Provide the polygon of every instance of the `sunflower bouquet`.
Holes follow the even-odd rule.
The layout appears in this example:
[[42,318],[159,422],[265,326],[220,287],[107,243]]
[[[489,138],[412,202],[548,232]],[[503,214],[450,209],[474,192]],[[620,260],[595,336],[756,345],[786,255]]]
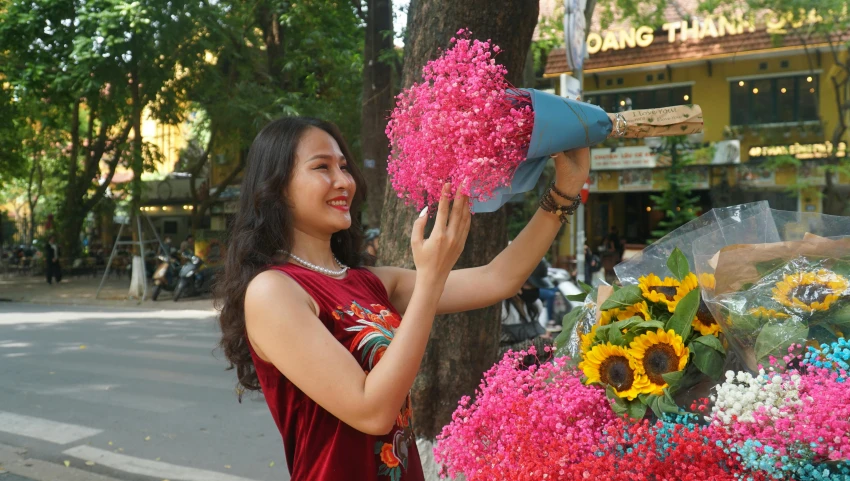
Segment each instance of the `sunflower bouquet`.
[[731,246],[718,252],[715,286],[707,292],[708,306],[716,313],[747,368],[755,372],[760,365],[768,365],[787,356],[789,347],[793,345],[816,345],[829,344],[850,333],[850,239],[832,240],[808,234],[803,240],[764,245]]
[[[721,338],[721,329],[702,300],[700,279],[691,271],[686,256],[676,248],[668,258],[667,266],[672,275],[662,279],[653,272],[639,278],[638,284],[615,289],[607,286],[599,289],[596,311],[597,322],[584,334],[580,335],[579,368],[584,374],[586,383],[603,386],[617,414],[626,414],[635,419],[643,418],[649,408],[659,417],[666,412],[680,412],[673,395],[704,380],[706,376],[717,379],[722,375],[726,352]],[[581,313],[565,321],[565,332],[572,332],[575,323],[584,317]],[[704,276],[701,283],[711,283],[711,276]],[[562,339],[555,344],[561,348],[566,340]]]

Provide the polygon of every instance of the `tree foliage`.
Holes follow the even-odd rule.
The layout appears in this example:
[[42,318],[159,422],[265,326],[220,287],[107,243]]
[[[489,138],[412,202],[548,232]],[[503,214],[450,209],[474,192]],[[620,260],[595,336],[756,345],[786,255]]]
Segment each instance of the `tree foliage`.
[[664,172],[667,186],[660,195],[650,195],[651,199],[655,205],[655,209],[664,213],[664,218],[659,222],[658,227],[652,234],[655,239],[659,239],[698,216],[699,207],[699,197],[693,196],[690,187],[692,183],[692,176],[684,168],[693,161],[693,154],[684,151],[686,137],[679,136],[665,138],[665,154],[670,156],[671,164]]

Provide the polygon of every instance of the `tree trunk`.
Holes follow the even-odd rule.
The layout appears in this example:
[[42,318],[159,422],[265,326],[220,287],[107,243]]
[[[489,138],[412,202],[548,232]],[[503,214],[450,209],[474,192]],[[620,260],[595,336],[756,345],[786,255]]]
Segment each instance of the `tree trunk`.
[[361,121],[361,146],[364,168],[363,173],[369,194],[367,198],[364,223],[370,227],[379,227],[387,179],[387,158],[389,153],[388,142],[385,132],[389,112],[392,107],[393,96],[392,81],[392,63],[380,59],[382,54],[391,54],[393,47],[392,0],[368,0],[364,55]]
[[80,251],[79,233],[82,227],[85,212],[80,212],[80,203],[77,199],[82,199],[82,194],[77,174],[78,167],[79,139],[80,101],[75,99],[71,114],[71,146],[68,161],[68,169],[65,202],[60,206],[58,219],[60,234],[60,245],[64,247],[66,255],[71,258],[75,258]]
[[[500,332],[499,309],[494,306],[488,309],[439,317],[434,324],[428,346],[412,391],[415,427],[418,437],[433,439],[450,420],[461,396],[473,394],[484,372],[496,361]],[[499,1],[477,0],[417,0],[411,3],[408,19],[408,37],[404,56],[403,85],[408,86],[421,79],[421,69],[427,61],[438,56],[440,48],[448,48],[450,39],[461,28],[469,28],[476,39],[490,39],[504,50],[495,58],[509,70],[508,80],[515,85],[520,85],[526,56],[538,15],[538,2],[533,0],[503,0]],[[379,251],[381,264],[413,268],[409,236],[415,213],[396,198],[394,190],[387,187],[382,219],[383,232]],[[507,244],[506,221],[504,209],[494,214],[475,214],[466,248],[458,263],[459,268],[484,265],[493,259]]]

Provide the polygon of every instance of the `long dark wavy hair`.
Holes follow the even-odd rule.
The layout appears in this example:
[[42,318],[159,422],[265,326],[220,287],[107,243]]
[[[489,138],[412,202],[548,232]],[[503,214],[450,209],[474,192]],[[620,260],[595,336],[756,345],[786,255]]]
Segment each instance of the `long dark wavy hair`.
[[332,234],[331,250],[342,263],[352,267],[361,265],[362,232],[358,215],[366,194],[364,181],[338,128],[329,122],[307,117],[286,117],[271,122],[260,131],[251,145],[241,186],[239,209],[230,227],[223,275],[215,286],[216,307],[221,310],[219,319],[222,335],[219,345],[229,362],[229,369],[236,369],[239,401],[244,390],[257,391],[261,389],[248,346],[244,307],[246,289],[252,279],[271,265],[278,249],[291,252],[293,240],[293,221],[291,208],[284,199],[284,192],[289,187],[296,161],[296,148],[303,134],[311,127],[322,129],[334,138],[348,161],[349,171],[356,183],[356,192],[351,204],[352,223],[349,229]]

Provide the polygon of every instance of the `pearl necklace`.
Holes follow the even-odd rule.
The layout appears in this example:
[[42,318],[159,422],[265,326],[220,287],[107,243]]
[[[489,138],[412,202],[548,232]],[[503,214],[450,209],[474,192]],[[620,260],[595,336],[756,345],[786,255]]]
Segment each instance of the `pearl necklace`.
[[337,271],[322,267],[311,263],[291,253],[282,250],[278,250],[279,253],[289,256],[303,266],[311,270],[333,277],[338,277],[344,275],[349,269],[349,267],[343,264],[334,256],[333,257],[334,261],[342,268]]

